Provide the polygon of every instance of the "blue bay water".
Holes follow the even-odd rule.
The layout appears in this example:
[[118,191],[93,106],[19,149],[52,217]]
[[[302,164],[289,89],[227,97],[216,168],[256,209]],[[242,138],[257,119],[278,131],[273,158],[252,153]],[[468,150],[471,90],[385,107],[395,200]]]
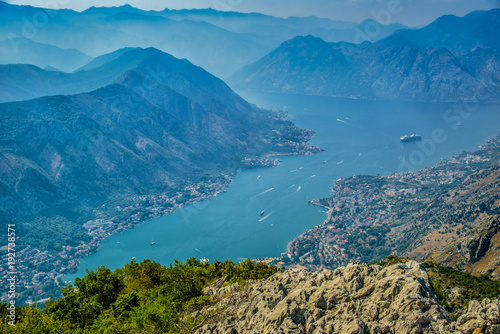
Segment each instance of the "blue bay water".
[[[250,258],[275,257],[286,251],[287,243],[296,236],[321,223],[326,218],[322,208],[308,203],[310,199],[327,197],[337,178],[351,176],[355,174],[381,174],[407,171],[408,166],[401,161],[412,162],[411,168],[419,169],[431,166],[438,160],[465,151],[475,150],[488,138],[500,132],[500,104],[483,104],[471,111],[469,118],[463,118],[457,127],[457,120],[445,120],[446,110],[461,105],[453,104],[375,101],[367,101],[319,97],[241,92],[244,98],[262,108],[284,110],[288,113],[288,118],[299,126],[316,132],[310,143],[322,147],[325,152],[312,156],[293,156],[279,157],[280,165],[272,168],[247,170],[239,173],[227,190],[210,201],[199,202],[170,214],[144,223],[132,229],[113,236],[102,243],[98,251],[82,260],[79,270],[75,274],[67,275],[62,279],[70,281],[85,274],[85,269],[93,269],[101,265],[114,269],[122,266],[133,258],[139,261],[148,258],[167,265],[176,259],[183,260],[192,257],[224,260],[228,258],[235,260]],[[404,134],[420,133],[424,139],[421,143],[402,144],[399,139]],[[440,134],[438,142],[430,140],[436,131]]]

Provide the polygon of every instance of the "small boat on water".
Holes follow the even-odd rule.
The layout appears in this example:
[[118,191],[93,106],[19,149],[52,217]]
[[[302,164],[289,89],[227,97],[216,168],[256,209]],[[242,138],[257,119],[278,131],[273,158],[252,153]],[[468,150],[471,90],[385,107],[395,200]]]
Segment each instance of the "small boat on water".
[[400,141],[404,143],[410,142],[419,141],[422,139],[421,135],[417,134],[413,133],[415,134],[409,135],[411,136],[406,135],[400,138]]
[[261,211],[260,216],[264,215],[265,211],[263,211],[265,210]]

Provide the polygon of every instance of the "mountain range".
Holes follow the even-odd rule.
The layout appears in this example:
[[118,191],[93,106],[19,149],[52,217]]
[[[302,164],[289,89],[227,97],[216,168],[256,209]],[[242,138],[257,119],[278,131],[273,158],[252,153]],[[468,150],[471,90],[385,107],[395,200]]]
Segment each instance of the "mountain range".
[[452,101],[473,100],[487,89],[489,93],[489,99],[498,101],[500,97],[500,35],[499,28],[500,10],[495,9],[485,12],[474,12],[462,18],[452,17],[445,17],[422,29],[410,30],[400,30],[386,38],[374,43],[353,44],[344,42],[330,43],[313,36],[297,37],[282,44],[266,56],[236,72],[226,80],[235,88],[285,93],[373,99],[390,99],[424,101]]
[[[209,200],[228,185],[234,175],[241,169],[276,165],[271,156],[286,154],[314,154],[321,150],[307,144],[314,132],[298,128],[281,113],[260,109],[241,98],[219,76],[227,77],[232,88],[271,92],[369,99],[428,101],[470,101],[481,99],[500,101],[500,9],[472,13],[464,17],[446,16],[421,29],[409,29],[399,24],[381,25],[373,20],[356,23],[309,17],[280,18],[254,13],[246,14],[213,10],[145,11],[128,6],[90,9],[80,12],[11,5],[0,1],[0,190],[0,222],[14,223],[19,234],[19,272],[24,283],[19,300],[38,299],[58,289],[60,275],[78,266],[78,259],[96,249],[105,237],[199,200]],[[343,213],[334,197],[322,200],[329,211],[329,221],[290,242],[288,263],[317,267],[345,265],[347,260],[379,258],[393,252],[419,259],[430,256],[441,264],[450,264],[470,272],[496,275],[499,237],[498,210],[498,166],[492,166],[500,151],[497,145],[488,149],[496,158],[483,161],[484,151],[468,165],[471,177],[454,187],[440,179],[433,184],[360,176],[336,181],[338,189],[345,183],[395,202],[392,213],[392,224],[367,228],[337,222]],[[397,190],[415,202],[414,211],[402,204],[389,194]],[[378,35],[359,40],[359,32],[378,24]],[[465,235],[443,250],[437,241],[460,234]],[[295,304],[274,310],[280,319],[296,311]],[[382,268],[362,266],[354,270],[372,271],[365,276],[371,280]],[[419,275],[425,274],[414,262],[393,270],[412,270]],[[371,217],[367,206],[381,204],[373,200],[355,212]],[[353,293],[360,289],[351,273],[347,273]],[[473,218],[470,224],[455,224],[464,217]],[[259,306],[249,311],[260,319]],[[467,162],[471,156],[463,153],[458,160]],[[387,192],[371,191],[381,184]],[[304,302],[289,297],[286,304]],[[306,316],[308,322],[324,321]],[[434,298],[433,294],[422,294],[421,298]],[[451,170],[458,179],[461,171]],[[471,265],[480,256],[483,262]],[[431,170],[439,172],[449,165]],[[331,240],[342,237],[337,245]],[[6,229],[0,233],[7,240]],[[400,176],[410,178],[419,173]],[[295,328],[289,323],[284,328]]]
[[[283,42],[298,35],[314,34],[333,42],[342,40],[353,41],[359,29],[364,29],[368,22],[358,23],[335,21],[315,17],[299,18],[295,17],[281,18],[253,13],[247,14],[210,10],[183,10],[145,11],[128,6],[105,8],[92,7],[80,13],[69,10],[58,10],[42,9],[29,6],[18,6],[0,2],[0,35],[9,41],[18,38],[30,39],[35,42],[65,49],[75,49],[93,58],[126,47],[154,47],[177,57],[189,59],[193,63],[220,77],[224,78],[240,68],[264,56]],[[375,39],[382,38],[404,26],[397,24],[380,25],[380,32]],[[66,71],[73,71],[75,67],[53,58],[51,66]],[[26,57],[23,58],[26,63],[42,67],[46,65]]]
[[395,35],[400,35],[411,41],[413,45],[420,47],[431,47],[435,48],[442,47],[449,49],[454,53],[459,53],[461,50],[466,52],[476,48],[486,48],[500,49],[500,8],[484,11],[475,11],[463,17],[459,17],[452,15],[442,16],[430,24],[420,29],[403,29],[396,31]]
[[59,70],[67,72],[71,72],[90,62],[93,59],[76,49],[64,49],[50,45],[34,42],[26,38],[12,38],[6,40],[0,41],[0,64],[31,64],[41,68],[53,68],[53,70]]
[[223,81],[185,60],[180,60],[153,48],[126,50],[117,57],[109,56],[112,60],[92,70],[71,74],[47,71],[29,65],[8,65],[0,68],[1,78],[10,78],[2,87],[18,90],[11,82],[16,82],[26,89],[18,94],[15,102],[0,103],[0,127],[4,129],[0,135],[0,196],[3,221],[29,220],[41,216],[50,217],[56,211],[71,222],[76,216],[85,221],[92,209],[111,199],[120,201],[132,196],[170,194],[194,183],[213,180],[246,167],[265,164],[267,155],[278,153],[309,153],[318,151],[304,143],[311,137],[311,132],[297,128],[278,114],[253,107],[230,89]]

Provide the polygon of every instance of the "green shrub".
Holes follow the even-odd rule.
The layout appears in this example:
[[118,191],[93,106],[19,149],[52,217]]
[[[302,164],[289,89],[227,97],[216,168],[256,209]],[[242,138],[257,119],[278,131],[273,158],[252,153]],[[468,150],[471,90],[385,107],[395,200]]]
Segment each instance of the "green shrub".
[[[140,263],[133,261],[127,264],[122,268],[112,271],[104,267],[99,267],[94,271],[88,271],[84,277],[75,279],[74,286],[69,284],[61,290],[63,297],[47,302],[43,310],[31,306],[16,308],[18,319],[15,327],[8,325],[6,316],[2,317],[0,324],[3,333],[42,333],[67,334],[101,333],[105,334],[146,333],[186,333],[203,321],[206,316],[203,312],[216,312],[203,310],[216,302],[203,293],[203,288],[215,279],[228,276],[231,282],[241,282],[268,277],[280,270],[276,267],[247,260],[237,264],[229,260],[224,262],[202,263],[193,257],[184,262],[176,261],[167,268],[154,261],[145,260]],[[6,315],[7,305],[3,304],[0,309],[0,313]]]

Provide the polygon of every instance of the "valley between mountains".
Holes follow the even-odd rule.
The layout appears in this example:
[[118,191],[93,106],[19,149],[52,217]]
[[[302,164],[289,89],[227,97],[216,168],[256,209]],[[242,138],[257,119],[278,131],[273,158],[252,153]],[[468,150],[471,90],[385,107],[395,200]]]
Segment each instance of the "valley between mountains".
[[[238,170],[275,165],[274,154],[313,154],[321,150],[307,144],[313,133],[296,127],[281,114],[254,107],[233,92],[224,82],[185,60],[180,60],[153,48],[126,50],[110,61],[91,70],[69,74],[45,71],[29,65],[0,65],[0,71],[17,75],[3,77],[3,100],[17,100],[0,104],[1,148],[1,209],[3,222],[14,223],[23,235],[18,244],[22,280],[29,282],[34,275],[50,285],[44,287],[50,291],[62,274],[76,269],[79,258],[96,249],[103,238],[198,200],[209,199],[225,189]],[[13,79],[22,84],[23,90],[9,84]],[[32,291],[31,283],[20,290]]]
[[[0,1],[0,221],[4,255],[0,275],[5,281],[14,274],[16,283],[1,291],[0,329],[10,333],[358,333],[500,333],[500,129],[495,121],[500,100],[500,9],[477,10],[460,17],[447,14],[416,28],[395,22],[381,23],[370,18],[358,23],[314,17],[285,17],[209,9],[143,10],[126,4],[118,7],[91,7],[82,11],[41,8]],[[315,172],[282,186],[279,199],[301,208],[297,203],[326,212],[325,222],[307,230],[302,216],[280,216],[276,199],[251,202],[258,196],[274,196],[278,191],[257,174],[249,181],[267,187],[234,206],[241,220],[240,204],[250,206],[257,231],[241,229],[242,236],[226,238],[230,246],[279,228],[276,218],[294,237],[259,242],[276,246],[281,255],[238,261],[226,259],[189,258],[161,264],[147,258],[140,262],[130,255],[123,267],[111,270],[102,265],[65,286],[62,277],[78,270],[83,258],[99,251],[104,239],[137,226],[225,192],[241,172],[277,166],[291,155],[317,159],[309,163],[269,175],[317,170],[336,169],[341,175]],[[395,169],[396,156],[401,153],[401,165],[408,166],[405,156],[420,152],[425,165],[436,156],[422,148],[443,122],[450,126],[449,141],[458,141],[432,167]],[[289,115],[286,104],[268,111],[240,97],[252,92],[290,97],[289,102],[315,97],[319,99]],[[333,185],[329,194],[312,195],[304,189],[313,182]],[[310,130],[300,124],[298,114],[314,117]],[[370,167],[373,175],[355,174],[355,163]],[[320,117],[309,109],[328,106],[329,117]],[[422,141],[406,144],[399,137],[413,133]],[[459,154],[467,138],[475,138],[473,149]],[[383,105],[400,107],[401,118],[393,116]],[[321,147],[312,129],[324,130]],[[371,37],[359,35],[374,26],[379,30]],[[229,222],[216,228],[235,235]],[[295,235],[287,220],[294,220],[301,229]],[[147,247],[161,249],[157,238],[147,242]],[[202,251],[179,237],[202,257]],[[213,243],[209,231],[199,234]],[[17,328],[8,321],[14,311]],[[474,124],[488,125],[487,130],[473,128]],[[477,147],[494,130],[497,134]],[[400,134],[383,132],[395,127]],[[443,108],[442,115],[428,115]],[[44,309],[25,305],[40,303]]]

